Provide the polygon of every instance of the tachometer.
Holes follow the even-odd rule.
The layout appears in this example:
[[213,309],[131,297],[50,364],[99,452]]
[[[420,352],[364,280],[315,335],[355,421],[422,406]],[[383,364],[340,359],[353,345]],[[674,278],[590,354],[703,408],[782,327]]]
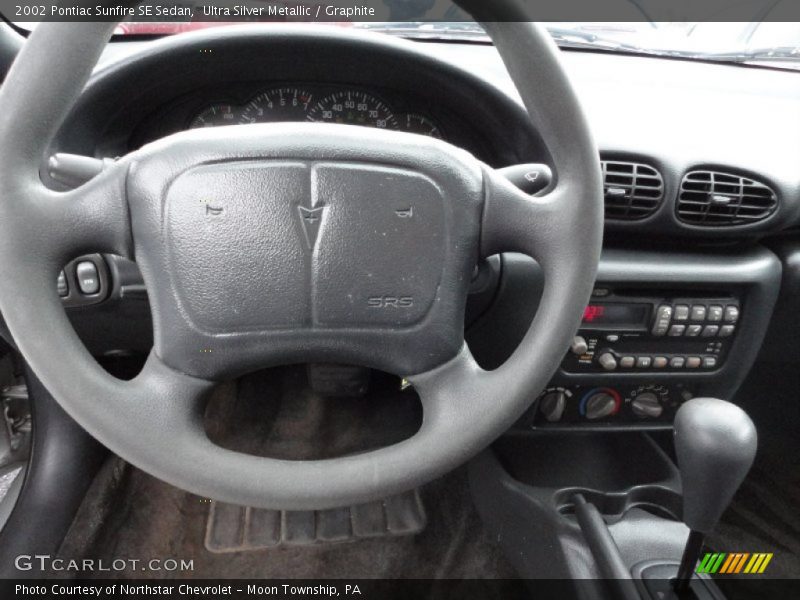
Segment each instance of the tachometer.
[[246,124],[268,122],[295,121],[302,121],[306,119],[306,114],[312,99],[312,94],[302,89],[292,87],[290,88],[275,88],[262,92],[245,105],[241,115],[240,122]]
[[318,122],[358,125],[387,129],[398,129],[397,120],[388,106],[373,96],[364,92],[348,90],[334,93],[326,97],[311,108],[308,114],[308,120]]
[[417,113],[406,113],[397,117],[400,127],[402,131],[424,135],[440,139],[444,139],[441,129],[435,122],[428,117]]
[[237,108],[230,104],[224,103],[209,106],[195,116],[191,121],[189,126],[191,129],[205,127],[213,127],[237,124],[238,112]]

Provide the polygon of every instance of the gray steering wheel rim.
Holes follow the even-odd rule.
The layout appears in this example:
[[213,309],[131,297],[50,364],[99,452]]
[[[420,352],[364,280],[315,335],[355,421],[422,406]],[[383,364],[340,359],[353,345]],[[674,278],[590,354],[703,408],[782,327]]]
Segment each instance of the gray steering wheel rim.
[[99,367],[73,331],[54,291],[55,276],[66,260],[84,252],[102,252],[133,256],[131,233],[112,219],[128,212],[121,170],[126,162],[75,191],[61,194],[44,189],[37,172],[43,153],[79,94],[113,29],[113,23],[42,23],[29,38],[0,91],[0,202],[5,218],[0,221],[0,246],[5,256],[0,268],[0,308],[24,358],[64,409],[93,436],[128,461],[159,478],[194,493],[227,502],[265,508],[324,509],[378,499],[425,483],[461,464],[501,435],[525,410],[556,369],[577,326],[593,285],[602,242],[602,190],[597,151],[583,112],[561,66],[557,48],[544,30],[530,23],[487,23],[487,28],[553,158],[559,180],[554,190],[541,199],[529,199],[490,169],[483,166],[486,191],[481,249],[484,256],[503,251],[521,251],[539,260],[545,272],[545,290],[535,319],[514,355],[496,371],[484,372],[475,362],[465,344],[457,356],[433,370],[409,377],[423,400],[425,414],[420,432],[404,442],[363,454],[319,461],[286,461],[244,455],[215,446],[202,433],[202,417],[197,401],[213,384],[172,370],[152,354],[140,376],[128,383],[113,378]]

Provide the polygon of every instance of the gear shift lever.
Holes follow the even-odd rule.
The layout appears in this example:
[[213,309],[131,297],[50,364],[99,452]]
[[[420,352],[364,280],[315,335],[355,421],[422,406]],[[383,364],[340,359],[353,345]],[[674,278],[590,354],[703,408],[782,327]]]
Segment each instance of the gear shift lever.
[[676,414],[674,425],[675,447],[683,487],[683,519],[690,531],[675,583],[676,591],[681,592],[687,589],[702,547],[704,536],[713,529],[752,465],[756,450],[757,438],[755,427],[746,413],[734,404],[721,400],[709,398],[697,398],[684,403]]

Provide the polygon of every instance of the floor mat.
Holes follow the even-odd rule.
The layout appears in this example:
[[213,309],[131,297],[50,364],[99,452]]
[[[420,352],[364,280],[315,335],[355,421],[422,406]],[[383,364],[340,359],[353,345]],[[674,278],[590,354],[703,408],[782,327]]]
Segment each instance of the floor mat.
[[319,511],[282,511],[259,509],[212,501],[206,530],[205,545],[209,551],[221,553],[259,550],[281,545],[302,545],[339,543],[368,538],[390,537],[419,534],[426,526],[426,518],[419,491],[415,490],[379,501],[343,508]]

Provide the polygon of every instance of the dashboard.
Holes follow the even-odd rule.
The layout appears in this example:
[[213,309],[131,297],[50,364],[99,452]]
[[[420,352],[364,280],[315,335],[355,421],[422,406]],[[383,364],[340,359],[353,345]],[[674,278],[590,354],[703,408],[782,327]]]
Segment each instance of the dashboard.
[[[564,52],[564,64],[578,91],[598,143],[605,182],[606,210],[605,241],[592,306],[552,382],[519,425],[523,429],[666,428],[680,403],[697,394],[731,398],[755,360],[777,302],[783,263],[800,260],[800,244],[778,251],[770,247],[779,236],[788,241],[800,228],[800,100],[797,73],[601,53]],[[525,163],[553,163],[541,136],[542,125],[529,119],[494,47],[477,44],[437,44],[399,41],[384,35],[348,35],[284,27],[262,30],[256,27],[110,45],[99,67],[52,147],[52,151],[103,157],[115,157],[173,134],[193,128],[291,121],[340,123],[410,132],[439,138],[468,151],[494,168]],[[467,342],[481,365],[492,369],[507,359],[532,320],[544,284],[541,270],[529,258],[509,254],[480,265],[467,306]],[[107,288],[100,292],[95,306],[72,311],[73,322],[95,354],[132,348],[130,331],[120,331],[120,322],[137,330],[137,351],[146,351],[151,344],[146,292],[134,266],[107,259]],[[793,315],[769,346],[795,348]],[[66,279],[72,289],[80,289],[78,274],[67,268]],[[129,311],[129,319],[119,320],[119,311]]]

